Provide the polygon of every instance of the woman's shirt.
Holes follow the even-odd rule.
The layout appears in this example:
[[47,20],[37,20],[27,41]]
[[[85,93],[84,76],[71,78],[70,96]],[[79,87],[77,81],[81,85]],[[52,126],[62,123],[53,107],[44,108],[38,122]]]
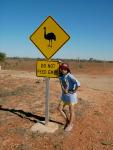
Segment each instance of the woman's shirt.
[[68,91],[68,92],[72,92],[76,90],[76,88],[80,86],[80,82],[70,73],[69,73],[65,75],[64,75],[59,78],[62,86],[64,86],[62,87]]

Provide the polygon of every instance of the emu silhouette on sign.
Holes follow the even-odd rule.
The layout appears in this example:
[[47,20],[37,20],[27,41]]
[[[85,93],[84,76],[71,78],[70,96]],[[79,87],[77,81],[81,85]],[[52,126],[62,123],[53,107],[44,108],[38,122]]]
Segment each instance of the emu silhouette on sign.
[[44,38],[48,40],[49,40],[49,44],[48,47],[52,47],[52,40],[56,41],[56,37],[54,33],[51,32],[46,34],[46,27],[44,27]]

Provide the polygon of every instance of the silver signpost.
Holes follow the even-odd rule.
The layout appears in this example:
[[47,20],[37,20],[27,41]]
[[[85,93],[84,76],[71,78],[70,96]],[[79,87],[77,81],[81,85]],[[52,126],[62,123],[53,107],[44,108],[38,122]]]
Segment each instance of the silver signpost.
[[46,92],[45,97],[45,125],[48,125],[49,119],[49,106],[50,92],[50,78],[47,77],[45,81],[46,83],[46,90],[45,94]]

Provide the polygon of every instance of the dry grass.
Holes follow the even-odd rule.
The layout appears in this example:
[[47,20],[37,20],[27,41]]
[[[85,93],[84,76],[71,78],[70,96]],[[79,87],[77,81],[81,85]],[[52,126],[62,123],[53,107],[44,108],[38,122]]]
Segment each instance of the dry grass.
[[[70,68],[73,73],[80,73],[84,74],[82,73],[91,74],[113,74],[113,61],[96,61],[80,60],[61,60],[69,64]],[[22,58],[14,58],[16,59],[11,58],[7,58],[4,62],[0,62],[0,64],[2,67],[2,69],[15,70],[31,71],[35,72],[36,66],[36,59]]]

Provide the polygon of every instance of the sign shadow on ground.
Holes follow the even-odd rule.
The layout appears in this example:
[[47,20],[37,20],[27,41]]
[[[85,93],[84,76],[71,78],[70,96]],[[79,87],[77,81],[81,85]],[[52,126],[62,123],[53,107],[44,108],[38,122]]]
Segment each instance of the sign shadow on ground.
[[[20,117],[20,118],[27,119],[35,123],[44,121],[45,119],[45,117],[36,115],[30,112],[26,112],[22,110],[17,109],[19,110],[14,109],[4,108],[1,106],[0,107],[0,111],[7,111],[12,113]],[[63,125],[63,123],[50,119],[49,121],[52,122],[56,123],[60,125]]]

